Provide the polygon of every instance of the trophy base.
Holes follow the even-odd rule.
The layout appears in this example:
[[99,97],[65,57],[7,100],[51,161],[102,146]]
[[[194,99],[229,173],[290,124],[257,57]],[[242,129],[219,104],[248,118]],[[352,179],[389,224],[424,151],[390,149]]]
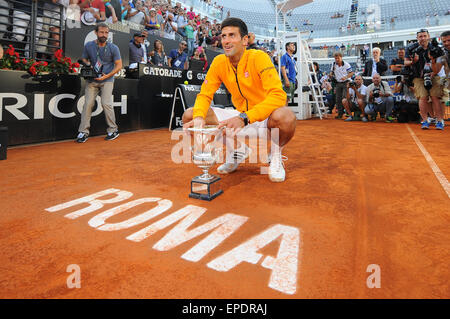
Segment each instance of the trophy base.
[[219,189],[220,182],[218,183],[222,178],[212,175],[212,178],[209,180],[204,180],[199,178],[199,176],[195,177],[191,180],[191,192],[188,197],[202,200],[210,201],[223,193],[223,190]]

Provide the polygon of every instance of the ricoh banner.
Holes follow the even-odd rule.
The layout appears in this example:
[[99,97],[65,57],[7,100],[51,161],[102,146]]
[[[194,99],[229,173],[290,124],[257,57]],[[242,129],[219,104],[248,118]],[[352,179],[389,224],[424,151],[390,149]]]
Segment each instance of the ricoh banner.
[[[9,145],[15,145],[75,138],[78,132],[78,128],[85,99],[84,94],[85,80],[76,75],[65,75],[44,77],[38,81],[28,76],[25,72],[0,70],[0,126],[8,127],[9,135]],[[170,68],[151,66],[142,66],[139,71],[140,75],[138,79],[122,78],[123,71],[115,79],[113,95],[115,113],[120,132],[151,128],[168,127],[174,93],[176,86],[187,81],[191,84],[201,85],[207,74],[196,71],[175,70]],[[100,99],[98,96],[96,105],[93,110],[91,122],[91,136],[106,134],[106,125]]]

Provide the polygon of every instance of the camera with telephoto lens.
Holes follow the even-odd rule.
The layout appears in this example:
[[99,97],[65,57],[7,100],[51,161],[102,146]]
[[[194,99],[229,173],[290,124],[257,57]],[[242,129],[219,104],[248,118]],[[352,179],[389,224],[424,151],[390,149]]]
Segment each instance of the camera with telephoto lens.
[[380,89],[378,88],[374,88],[373,93],[373,97],[375,98],[379,98],[380,96]]
[[83,66],[80,69],[80,76],[87,80],[92,80],[98,77],[97,73],[96,73],[91,65],[88,65],[81,59],[77,61]]
[[429,91],[432,87],[432,82],[431,75],[432,71],[431,67],[429,63],[427,63],[424,67],[423,71],[423,75],[424,85],[425,89]]
[[355,84],[357,83],[353,81],[349,81],[349,87],[354,88],[358,85]]
[[429,48],[430,56],[435,59],[445,55],[445,54],[444,50],[440,47],[438,42],[436,38],[433,38],[429,46]]

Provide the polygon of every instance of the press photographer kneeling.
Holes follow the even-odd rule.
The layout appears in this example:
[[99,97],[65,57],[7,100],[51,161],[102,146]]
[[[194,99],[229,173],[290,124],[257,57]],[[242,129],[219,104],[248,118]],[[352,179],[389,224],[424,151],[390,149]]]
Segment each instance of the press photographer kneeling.
[[368,122],[368,120],[364,110],[366,102],[366,93],[367,87],[363,83],[362,76],[359,75],[355,77],[354,81],[347,82],[347,93],[346,98],[342,99],[342,103],[346,110],[350,116],[344,121],[349,121],[356,120],[356,116],[351,116],[352,112],[355,112],[355,114],[359,111],[361,112],[362,116],[361,120],[364,122]]
[[118,129],[115,120],[115,115],[113,107],[113,94],[114,76],[122,67],[122,62],[119,49],[116,45],[107,42],[109,31],[109,27],[105,24],[101,23],[96,26],[95,31],[98,40],[91,41],[85,44],[82,56],[82,61],[83,67],[80,71],[81,76],[84,76],[86,81],[85,94],[85,102],[81,116],[81,122],[79,128],[79,133],[76,140],[79,143],[83,143],[88,139],[89,133],[92,110],[95,104],[96,98],[99,93],[101,94],[101,101],[104,112],[107,125],[107,135],[105,140],[113,140],[119,136]]
[[[420,113],[422,120],[422,129],[428,129],[430,124],[428,113],[433,114],[436,118],[436,129],[444,130],[443,109],[441,103],[441,99],[443,92],[438,74],[441,67],[436,63],[436,59],[444,55],[443,50],[437,45],[437,41],[431,44],[429,33],[426,29],[422,29],[417,32],[417,38],[418,42],[411,45],[407,48],[406,53],[405,66],[411,66],[415,95],[419,102]],[[431,97],[431,106],[428,98]]]
[[385,113],[386,122],[390,123],[394,122],[394,118],[392,117],[392,113],[394,105],[393,95],[389,85],[386,81],[382,81],[380,74],[374,74],[372,78],[373,83],[369,85],[366,92],[367,96],[367,105],[365,109],[365,113],[370,116],[372,121],[376,121],[378,111],[382,117]]
[[395,115],[399,123],[418,122],[420,117],[419,112],[418,100],[416,98],[414,94],[414,87],[407,84],[404,78],[400,75],[398,75],[394,86],[394,96],[395,94],[394,111]]

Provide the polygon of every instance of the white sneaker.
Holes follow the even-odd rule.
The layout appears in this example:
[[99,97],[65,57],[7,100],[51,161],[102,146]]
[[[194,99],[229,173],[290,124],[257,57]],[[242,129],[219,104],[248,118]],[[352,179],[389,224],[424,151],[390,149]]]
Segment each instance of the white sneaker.
[[239,164],[245,161],[249,156],[251,152],[251,150],[245,143],[243,149],[242,146],[239,150],[234,150],[232,155],[231,156],[233,160],[233,162],[226,162],[218,167],[216,171],[220,174],[228,174],[233,172],[238,168]]
[[286,156],[282,156],[281,153],[275,153],[270,155],[270,164],[268,173],[269,177],[269,179],[273,182],[283,182],[285,179],[285,172],[284,165],[283,161],[286,161],[288,159]]

